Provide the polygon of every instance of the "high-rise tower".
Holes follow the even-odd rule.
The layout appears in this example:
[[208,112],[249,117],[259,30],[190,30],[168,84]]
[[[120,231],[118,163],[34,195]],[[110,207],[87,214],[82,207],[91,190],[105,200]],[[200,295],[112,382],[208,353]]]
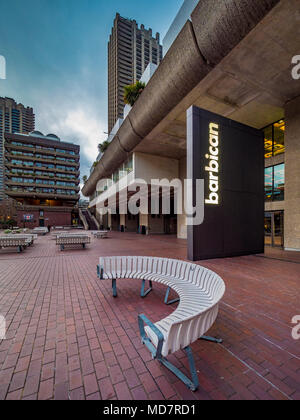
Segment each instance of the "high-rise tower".
[[124,18],[117,13],[108,45],[108,130],[110,132],[119,118],[123,118],[124,100],[124,87],[134,83],[139,80],[149,63],[158,65],[162,59],[162,47],[160,44],[160,36],[158,32],[154,38],[151,29],[146,30],[143,24],[139,29],[137,21]]

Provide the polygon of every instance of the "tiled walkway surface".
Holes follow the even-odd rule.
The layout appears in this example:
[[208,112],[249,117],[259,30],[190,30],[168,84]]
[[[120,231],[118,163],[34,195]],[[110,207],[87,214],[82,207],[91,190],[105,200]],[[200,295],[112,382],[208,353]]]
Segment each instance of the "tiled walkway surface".
[[[144,300],[139,298],[140,282],[122,280],[118,284],[119,299],[112,298],[110,281],[99,282],[96,276],[96,266],[99,255],[153,255],[185,259],[185,242],[171,237],[143,237],[132,234],[114,234],[107,240],[93,240],[87,250],[76,249],[60,252],[49,236],[39,238],[35,246],[20,254],[0,250],[0,313],[6,316],[8,327],[7,340],[0,342],[0,399],[247,399],[300,399],[300,341],[293,340],[291,319],[300,313],[300,263],[254,256],[202,262],[202,264],[220,274],[226,283],[227,292],[220,306],[220,314],[210,334],[224,338],[222,346],[200,341],[192,345],[200,382],[200,389],[194,394],[156,361],[151,360],[150,354],[141,344],[138,332],[137,314],[144,313],[155,322],[175,309],[163,304],[164,288],[156,285],[154,291]],[[179,367],[186,369],[187,362],[183,351],[169,357]]]

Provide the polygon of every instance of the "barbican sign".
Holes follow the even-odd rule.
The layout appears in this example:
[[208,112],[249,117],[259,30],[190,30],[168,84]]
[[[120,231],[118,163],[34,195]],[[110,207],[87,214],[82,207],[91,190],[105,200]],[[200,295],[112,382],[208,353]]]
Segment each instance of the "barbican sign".
[[193,184],[191,202],[195,206],[197,194],[197,180],[204,180],[205,192],[204,220],[201,225],[188,226],[188,258],[193,261],[212,258],[254,254],[264,252],[264,139],[261,131],[199,108],[193,106],[187,110],[187,178],[192,180]]

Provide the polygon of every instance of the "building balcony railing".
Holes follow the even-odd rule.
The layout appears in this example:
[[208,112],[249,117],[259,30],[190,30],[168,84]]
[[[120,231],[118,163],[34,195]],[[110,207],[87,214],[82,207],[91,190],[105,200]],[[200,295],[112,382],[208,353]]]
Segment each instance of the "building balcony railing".
[[[78,178],[74,179],[66,177],[60,177],[53,175],[54,176],[46,175],[41,175],[33,173],[34,174],[30,174],[19,171],[20,172],[12,172],[6,173],[6,175],[9,179],[13,177],[21,177],[27,179],[32,179],[37,180],[35,179],[47,180],[57,182],[71,182],[75,184],[75,185],[79,185],[80,183],[80,179]],[[28,185],[29,183],[30,182],[26,183]]]
[[46,199],[60,200],[64,200],[76,202],[80,199],[80,195],[79,194],[71,195],[64,194],[48,193],[34,192],[30,192],[22,190],[17,190],[17,191],[9,189],[6,189],[4,193],[13,198],[32,198],[37,199],[41,198]]
[[[72,203],[71,201],[70,206],[63,205],[65,206],[52,206],[52,205],[48,207],[48,210],[62,212],[73,212],[74,210],[78,210],[78,204],[76,203]],[[26,205],[28,204],[23,205],[19,203],[18,204],[17,210],[26,211],[30,212],[31,211],[40,210],[41,206],[42,207],[44,208],[48,206],[43,204],[41,205]]]
[[36,147],[31,147],[25,144],[21,146],[14,145],[6,141],[5,144],[5,148],[7,151],[14,150],[22,152],[22,151],[34,153],[40,153],[52,155],[74,159],[79,160],[80,158],[79,153],[78,155],[75,151],[75,154],[70,153],[60,152],[56,150],[51,150],[43,149],[43,147],[38,148]]
[[57,189],[61,189],[69,191],[74,191],[78,192],[80,191],[80,187],[72,186],[65,186],[48,184],[34,183],[19,182],[8,180],[6,180],[5,183],[7,186],[11,186],[33,188],[42,188]]
[[18,159],[18,158],[26,161],[30,161],[43,163],[45,162],[51,164],[58,165],[62,165],[79,168],[81,163],[77,162],[70,162],[54,159],[39,158],[35,156],[27,156],[23,154],[21,152],[17,154],[6,153],[5,155],[7,159]]
[[44,166],[34,166],[36,165],[30,166],[14,164],[8,161],[6,161],[5,164],[6,167],[10,168],[25,169],[37,171],[46,171],[58,173],[63,173],[70,174],[74,175],[78,177],[80,176],[80,171],[71,171],[54,168],[48,168]]

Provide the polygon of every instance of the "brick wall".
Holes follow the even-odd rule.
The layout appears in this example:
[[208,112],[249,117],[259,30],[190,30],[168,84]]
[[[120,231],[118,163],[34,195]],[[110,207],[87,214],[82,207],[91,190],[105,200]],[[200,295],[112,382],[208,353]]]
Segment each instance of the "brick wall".
[[[46,227],[53,226],[70,226],[72,223],[71,212],[55,212],[44,210],[44,223]],[[17,215],[17,223],[19,227],[33,228],[39,226],[39,211],[30,211],[18,210]],[[24,222],[24,215],[33,215],[34,217],[33,222]]]

